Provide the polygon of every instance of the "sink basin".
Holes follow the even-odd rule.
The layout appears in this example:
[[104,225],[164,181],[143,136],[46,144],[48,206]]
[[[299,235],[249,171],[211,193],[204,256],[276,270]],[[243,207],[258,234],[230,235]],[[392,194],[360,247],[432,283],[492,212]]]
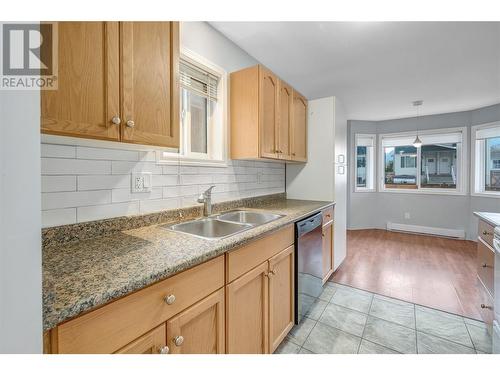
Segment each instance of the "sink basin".
[[252,225],[241,223],[222,221],[215,218],[206,218],[168,226],[167,228],[174,231],[188,234],[207,239],[220,239],[243,231],[252,228]]
[[216,217],[220,220],[231,222],[249,224],[254,225],[261,225],[278,219],[284,216],[270,213],[264,213],[251,211],[241,210],[237,211],[232,211],[218,216]]

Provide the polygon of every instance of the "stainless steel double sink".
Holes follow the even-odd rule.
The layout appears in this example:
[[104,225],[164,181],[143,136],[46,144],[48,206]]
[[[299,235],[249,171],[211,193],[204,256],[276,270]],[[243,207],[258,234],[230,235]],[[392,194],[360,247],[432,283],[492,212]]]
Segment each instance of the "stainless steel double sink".
[[236,210],[214,216],[172,225],[165,227],[173,232],[179,232],[188,234],[205,239],[221,239],[276,220],[284,216],[276,214],[244,210]]

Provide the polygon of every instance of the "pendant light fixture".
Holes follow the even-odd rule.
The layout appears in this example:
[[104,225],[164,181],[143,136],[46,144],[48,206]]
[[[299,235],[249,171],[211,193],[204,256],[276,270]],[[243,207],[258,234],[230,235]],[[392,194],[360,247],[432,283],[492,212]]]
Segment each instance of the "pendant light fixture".
[[422,142],[419,137],[418,135],[419,113],[419,108],[422,104],[423,106],[423,100],[417,100],[412,103],[415,108],[416,106],[417,112],[417,132],[416,137],[413,143],[413,146],[417,148],[419,148],[422,146]]

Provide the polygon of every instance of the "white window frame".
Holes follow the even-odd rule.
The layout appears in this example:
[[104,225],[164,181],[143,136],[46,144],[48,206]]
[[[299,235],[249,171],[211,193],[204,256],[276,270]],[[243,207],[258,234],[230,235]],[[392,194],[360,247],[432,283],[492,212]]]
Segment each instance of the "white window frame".
[[468,195],[468,134],[467,127],[458,127],[454,128],[449,128],[418,131],[418,136],[437,134],[456,133],[461,131],[462,137],[462,141],[457,147],[457,167],[459,162],[460,163],[457,169],[457,189],[425,188],[420,187],[421,179],[421,147],[417,147],[417,166],[416,181],[417,189],[409,189],[385,188],[385,182],[384,163],[385,159],[384,154],[383,139],[393,137],[405,137],[416,138],[417,131],[412,131],[396,133],[389,133],[379,134],[378,145],[378,176],[379,182],[378,184],[379,192],[405,194],[426,194],[449,195]]
[[[376,176],[377,138],[377,134],[363,134],[359,133],[354,136],[354,148],[352,175],[353,176],[352,180],[354,188],[354,193],[376,192]],[[367,187],[357,187],[357,161],[358,153],[357,155],[358,140],[361,138],[371,138],[373,144],[372,151],[369,156],[367,152],[367,159],[366,168],[367,174],[366,178],[367,182]]]
[[477,131],[493,128],[500,127],[500,122],[495,122],[476,125],[471,127],[471,183],[470,181],[471,196],[475,196],[495,198],[500,198],[500,192],[488,191],[484,190],[485,186],[484,166],[485,160],[484,156],[485,152],[484,146],[484,142],[481,143],[478,148],[477,139]]
[[[219,77],[216,116],[219,118],[220,126],[213,129],[211,134],[207,134],[207,154],[201,153],[196,153],[187,151],[189,146],[189,136],[182,118],[182,112],[179,117],[180,123],[180,148],[179,152],[173,152],[168,150],[157,152],[157,163],[162,164],[173,164],[226,167],[227,165],[228,146],[227,125],[227,108],[228,104],[227,100],[228,96],[227,89],[227,72],[223,69],[200,55],[186,48],[181,48],[180,58],[213,74]],[[181,112],[182,108],[180,103],[179,111]]]

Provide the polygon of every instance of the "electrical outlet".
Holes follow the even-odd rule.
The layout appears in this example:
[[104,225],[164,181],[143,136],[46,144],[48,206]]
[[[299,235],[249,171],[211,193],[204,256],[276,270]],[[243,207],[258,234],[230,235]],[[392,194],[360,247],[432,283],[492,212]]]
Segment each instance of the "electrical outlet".
[[151,188],[152,184],[151,182],[152,178],[152,173],[150,172],[141,172],[139,173],[133,173],[132,176],[132,184],[131,189],[132,193],[151,192]]
[[410,218],[410,213],[409,212],[405,212],[404,214],[404,218],[407,220],[411,219]]

